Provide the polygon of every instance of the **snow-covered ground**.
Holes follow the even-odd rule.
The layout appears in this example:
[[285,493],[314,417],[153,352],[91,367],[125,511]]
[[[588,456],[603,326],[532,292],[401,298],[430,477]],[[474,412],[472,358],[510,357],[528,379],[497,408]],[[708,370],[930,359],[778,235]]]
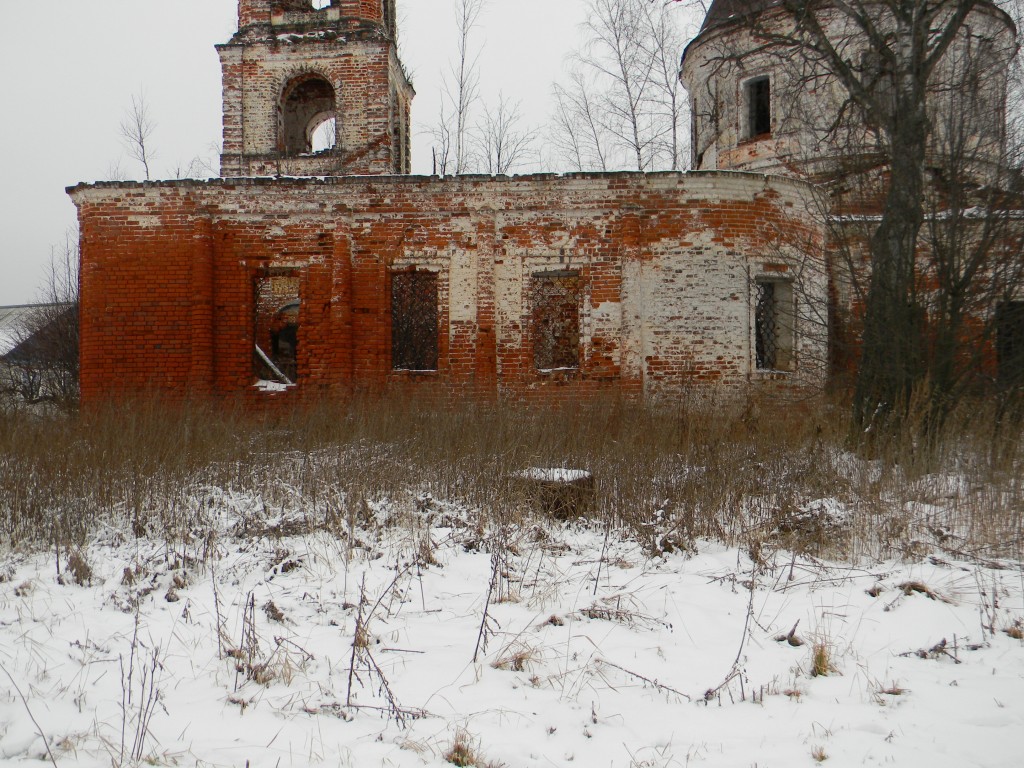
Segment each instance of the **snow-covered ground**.
[[[58,580],[53,554],[7,555],[0,565],[0,764],[125,765],[140,757],[155,765],[222,766],[443,766],[456,738],[468,745],[478,766],[624,768],[682,766],[787,767],[803,765],[1014,768],[1024,764],[1024,643],[1008,634],[1024,617],[1021,570],[925,557],[919,562],[836,564],[762,551],[756,564],[741,550],[698,541],[696,553],[649,557],[635,541],[579,522],[506,530],[504,548],[452,515],[434,515],[434,527],[407,520],[366,540],[311,532],[292,536],[232,537],[229,522],[204,545],[181,554],[109,530],[83,553],[93,574],[80,586],[66,570]],[[353,644],[358,621],[365,643]]]

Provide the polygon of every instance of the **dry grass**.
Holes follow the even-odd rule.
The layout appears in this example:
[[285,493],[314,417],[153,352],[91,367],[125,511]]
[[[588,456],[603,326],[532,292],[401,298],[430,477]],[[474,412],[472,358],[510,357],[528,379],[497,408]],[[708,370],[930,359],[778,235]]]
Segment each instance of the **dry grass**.
[[486,760],[481,754],[478,742],[464,729],[459,728],[455,733],[452,744],[443,752],[443,757],[446,762],[461,768],[505,768],[504,764]]
[[827,676],[836,672],[837,668],[834,659],[834,649],[832,644],[825,640],[819,640],[814,643],[811,650],[810,673],[811,677]]
[[526,672],[531,664],[539,659],[541,653],[538,649],[520,641],[516,641],[501,650],[491,664],[492,668],[509,671],[520,672]]
[[[277,536],[323,529],[354,540],[356,531],[382,525],[443,524],[423,498],[454,502],[467,512],[457,524],[482,533],[491,522],[522,523],[544,512],[533,507],[516,472],[530,466],[586,468],[596,478],[592,517],[629,527],[654,555],[705,537],[763,553],[777,546],[814,555],[842,556],[916,554],[919,537],[955,551],[1019,556],[1024,515],[1024,456],[1021,432],[978,410],[924,447],[901,437],[885,441],[873,436],[868,457],[852,449],[844,407],[755,401],[741,405],[698,400],[647,407],[617,398],[547,408],[471,402],[446,407],[406,397],[323,403],[284,413],[258,416],[230,406],[169,406],[146,400],[76,417],[0,409],[0,543],[14,547],[51,547],[61,569],[70,566],[76,550],[101,528],[165,540],[172,551],[204,560],[216,521],[228,512],[239,518],[235,534]],[[821,499],[830,499],[850,517],[836,523]],[[941,506],[944,520],[928,517]]]

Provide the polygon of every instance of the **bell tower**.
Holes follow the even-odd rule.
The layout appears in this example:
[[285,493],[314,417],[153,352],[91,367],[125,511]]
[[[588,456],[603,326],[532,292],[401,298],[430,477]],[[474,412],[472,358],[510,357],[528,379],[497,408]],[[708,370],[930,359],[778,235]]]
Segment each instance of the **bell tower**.
[[399,58],[396,45],[395,0],[239,0],[239,30],[228,43],[217,46],[223,74],[223,131],[221,176],[403,174],[410,172],[410,104],[415,94]]

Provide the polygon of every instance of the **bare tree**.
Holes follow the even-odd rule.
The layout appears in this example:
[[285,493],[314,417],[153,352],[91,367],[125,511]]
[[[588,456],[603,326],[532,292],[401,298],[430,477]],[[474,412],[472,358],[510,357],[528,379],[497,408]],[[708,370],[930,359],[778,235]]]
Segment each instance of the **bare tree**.
[[457,38],[456,55],[450,66],[449,73],[443,77],[442,90],[442,102],[439,120],[433,131],[435,139],[434,156],[434,172],[445,176],[450,169],[456,175],[470,172],[472,163],[471,148],[473,143],[470,135],[472,112],[480,97],[479,52],[472,46],[472,38],[487,0],[455,0]]
[[122,141],[129,155],[142,165],[146,181],[151,179],[150,163],[155,155],[149,142],[157,125],[151,117],[148,103],[143,94],[132,95],[130,107],[127,109],[120,125],[120,133]]
[[[1002,92],[998,84],[1016,41],[997,10],[986,0],[834,0],[781,0],[747,16],[727,19],[739,33],[716,38],[740,42],[740,48],[718,51],[717,64],[745,77],[767,66],[774,72],[772,102],[773,140],[784,134],[804,145],[805,173],[832,183],[834,207],[831,213],[837,247],[848,254],[847,282],[864,309],[857,321],[858,358],[853,410],[858,425],[901,424],[913,402],[928,402],[929,423],[940,424],[967,375],[968,345],[979,343],[977,328],[968,333],[967,318],[992,315],[985,302],[1009,287],[1003,256],[1015,236],[1006,226],[1019,202],[1006,192],[1012,175],[1005,171]],[[1004,275],[999,291],[991,283],[997,273]]]
[[452,134],[445,115],[444,107],[442,106],[439,120],[432,130],[434,141],[432,149],[432,174],[443,176],[447,175],[452,156]]
[[592,91],[593,87],[579,70],[575,68],[570,75],[570,84],[566,87],[556,84],[554,88],[556,107],[549,133],[552,143],[563,159],[568,161],[574,170],[583,171],[593,170],[608,171],[610,150],[610,135],[606,132],[601,120],[600,108]]
[[641,0],[590,0],[587,19],[583,26],[590,38],[579,55],[579,62],[607,83],[604,102],[606,113],[606,127],[629,153],[633,167],[640,171],[649,170],[652,163],[654,137],[650,129],[649,98],[652,85],[654,65],[650,49],[642,40],[645,16]]
[[533,130],[521,126],[522,118],[519,103],[507,100],[503,94],[499,93],[493,109],[485,103],[483,119],[477,124],[475,133],[483,170],[490,174],[502,175],[507,174],[522,165],[527,156],[532,152],[535,135]]
[[0,364],[0,388],[28,403],[52,402],[64,408],[75,408],[78,399],[79,333],[78,294],[78,244],[77,233],[69,231],[62,246],[52,248],[50,264],[37,303],[21,322],[14,335],[14,346]]
[[113,181],[124,181],[128,180],[128,175],[121,164],[120,158],[109,162],[108,165],[105,176],[106,180]]
[[643,4],[643,27],[641,31],[641,45],[645,50],[651,65],[652,108],[656,116],[655,124],[655,153],[664,159],[654,161],[656,166],[677,170],[685,166],[688,155],[688,148],[685,136],[686,101],[679,75],[679,57],[684,45],[679,28],[664,2],[649,3]]
[[685,120],[685,101],[679,83],[677,61],[683,45],[670,4],[645,0],[588,0],[587,21],[582,25],[587,41],[576,55],[568,84],[554,86],[556,104],[550,134],[565,160],[581,171],[622,167],[643,171],[681,168],[685,149],[681,126]]
[[176,166],[171,169],[171,177],[178,180],[185,179],[204,179],[216,176],[217,172],[214,167],[214,162],[210,158],[206,158],[196,155],[186,164],[179,162]]

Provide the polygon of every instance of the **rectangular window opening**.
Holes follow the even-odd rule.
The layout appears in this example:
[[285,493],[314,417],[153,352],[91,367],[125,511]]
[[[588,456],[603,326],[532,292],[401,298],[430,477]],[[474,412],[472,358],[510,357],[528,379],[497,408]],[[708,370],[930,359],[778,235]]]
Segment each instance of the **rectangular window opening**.
[[763,76],[748,81],[745,85],[745,93],[747,105],[747,113],[746,138],[755,138],[771,134],[771,100],[770,81],[769,77]]
[[531,324],[532,328],[534,367],[539,370],[578,369],[580,361],[580,310],[582,299],[580,274],[574,271],[539,272],[532,276],[530,288]]
[[756,368],[760,370],[789,371],[793,369],[794,357],[794,313],[792,283],[786,281],[772,280],[756,280],[755,285],[755,358]]
[[300,296],[301,280],[295,269],[263,270],[254,278],[254,307],[253,320],[255,347],[254,352],[254,374],[260,381],[271,381],[290,386],[298,381],[298,348],[301,301]]
[[392,366],[393,370],[437,371],[439,357],[438,278],[436,273],[427,271],[394,272],[391,277],[392,339]]
[[996,347],[999,384],[1005,387],[1024,386],[1024,301],[1007,301],[999,304],[996,313]]

